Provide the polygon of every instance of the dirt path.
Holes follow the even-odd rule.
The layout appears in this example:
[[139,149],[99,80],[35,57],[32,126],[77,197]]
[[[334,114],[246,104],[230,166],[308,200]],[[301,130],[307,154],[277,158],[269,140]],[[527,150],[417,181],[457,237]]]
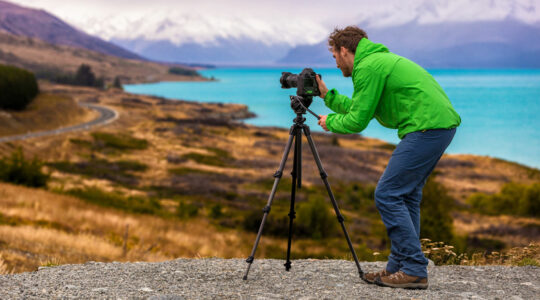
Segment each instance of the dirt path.
[[16,135],[3,137],[0,138],[0,143],[14,141],[22,140],[35,137],[39,137],[51,135],[55,135],[75,131],[82,130],[86,130],[90,128],[95,126],[108,124],[118,118],[118,112],[112,109],[102,106],[92,104],[84,103],[79,103],[82,107],[89,108],[95,110],[100,114],[98,118],[88,122],[66,127],[64,127],[52,130],[40,131],[23,134]]

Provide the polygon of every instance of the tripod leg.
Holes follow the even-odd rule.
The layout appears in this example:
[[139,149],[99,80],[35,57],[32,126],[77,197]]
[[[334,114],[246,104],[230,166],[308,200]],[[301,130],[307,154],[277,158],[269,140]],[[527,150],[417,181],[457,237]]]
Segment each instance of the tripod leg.
[[327,174],[323,168],[318,152],[311,136],[309,127],[306,124],[303,128],[316,163],[318,168],[320,172],[321,177],[325,185],[333,206],[338,220],[341,226],[347,241],[349,247],[357,267],[361,278],[364,279],[364,273],[361,268],[356,254],[348,233],[344,224],[344,219],[341,214],[331,188],[327,179]]
[[294,210],[297,185],[298,183],[298,188],[300,184],[299,180],[300,176],[299,172],[301,167],[301,146],[302,132],[299,127],[297,130],[295,142],[293,165],[292,176],[291,198],[290,205],[290,211],[288,215],[290,220],[289,225],[288,241],[286,261],[284,265],[286,267],[286,271],[290,271],[291,265],[290,256],[292,239],[293,225],[293,221],[296,216],[296,214]]
[[281,180],[282,175],[292,144],[294,138],[297,130],[294,124],[291,128],[290,135],[283,154],[279,168],[274,175],[275,180],[270,194],[268,200],[267,205],[263,209],[264,214],[261,222],[255,242],[250,255],[246,260],[248,266],[245,274],[243,278],[246,281],[252,263],[253,263],[255,253],[258,246],[267,217],[270,211],[271,207],[276,191],[280,178]]
[[295,149],[297,154],[296,168],[297,174],[297,183],[298,189],[301,189],[302,177],[302,129],[299,127],[297,131],[296,140],[297,144]]

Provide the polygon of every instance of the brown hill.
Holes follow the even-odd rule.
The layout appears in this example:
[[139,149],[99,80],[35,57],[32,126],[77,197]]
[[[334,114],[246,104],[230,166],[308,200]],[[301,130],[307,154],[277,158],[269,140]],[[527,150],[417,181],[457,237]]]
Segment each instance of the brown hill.
[[51,14],[43,10],[32,9],[16,5],[12,3],[4,1],[0,1],[0,31],[6,32],[15,35],[36,38],[58,45],[67,45],[91,50],[110,55],[132,59],[143,59],[140,56],[113,44],[102,40],[73,27]]
[[57,75],[68,73],[74,73],[81,64],[89,64],[96,76],[103,76],[105,80],[111,82],[117,75],[122,79],[122,83],[166,81],[206,80],[199,76],[182,76],[169,74],[170,65],[134,59],[127,59],[103,54],[98,52],[70,46],[59,46],[34,38],[20,36],[0,32],[0,64],[14,65],[34,72],[40,78],[53,78]]

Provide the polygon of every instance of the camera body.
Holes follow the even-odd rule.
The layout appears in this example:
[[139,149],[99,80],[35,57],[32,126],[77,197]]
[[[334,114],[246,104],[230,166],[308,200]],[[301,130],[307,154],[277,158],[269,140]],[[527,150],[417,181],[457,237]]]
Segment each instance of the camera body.
[[317,83],[316,76],[317,75],[321,78],[323,77],[319,74],[316,74],[311,68],[304,68],[300,74],[293,74],[289,72],[282,72],[282,75],[280,79],[281,87],[284,88],[290,88],[297,87],[297,95],[301,97],[308,97],[319,96],[320,94],[319,88]]

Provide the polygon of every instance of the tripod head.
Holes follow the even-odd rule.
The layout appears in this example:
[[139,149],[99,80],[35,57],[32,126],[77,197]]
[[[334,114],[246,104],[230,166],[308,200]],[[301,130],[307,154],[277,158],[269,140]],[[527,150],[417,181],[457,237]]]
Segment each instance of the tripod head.
[[313,96],[294,96],[290,95],[291,103],[291,107],[295,113],[299,116],[303,114],[306,114],[306,111],[313,115],[314,116],[318,119],[320,119],[320,117],[308,108],[311,104],[313,101]]

